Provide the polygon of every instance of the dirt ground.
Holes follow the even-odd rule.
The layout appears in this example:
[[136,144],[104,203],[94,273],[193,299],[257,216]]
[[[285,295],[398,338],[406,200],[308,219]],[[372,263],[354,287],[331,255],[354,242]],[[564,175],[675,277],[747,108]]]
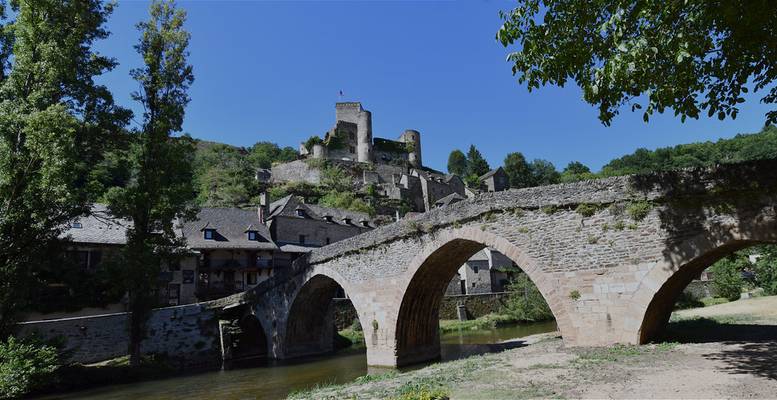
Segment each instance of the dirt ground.
[[430,366],[416,371],[361,379],[354,384],[324,388],[311,392],[296,394],[294,398],[333,399],[384,399],[427,390],[441,390],[453,399],[575,398],[598,399],[604,398],[633,399],[641,398],[668,399],[748,398],[767,399],[777,398],[777,296],[743,300],[699,309],[683,310],[674,314],[668,332],[669,342],[643,346],[616,346],[608,348],[564,348],[560,338],[551,334],[538,335],[505,343],[505,351]]

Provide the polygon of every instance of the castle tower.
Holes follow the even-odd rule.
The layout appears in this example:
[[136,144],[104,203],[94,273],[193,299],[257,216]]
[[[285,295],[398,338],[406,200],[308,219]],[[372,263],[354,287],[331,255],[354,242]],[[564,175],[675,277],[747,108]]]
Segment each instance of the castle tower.
[[412,166],[417,167],[421,167],[422,165],[421,147],[420,136],[420,132],[413,130],[405,130],[405,132],[399,137],[399,141],[403,142],[407,144],[411,147],[411,151],[408,152],[408,161]]
[[371,112],[366,110],[361,110],[358,116],[357,129],[357,162],[372,162],[372,146],[373,142],[372,135],[372,127]]

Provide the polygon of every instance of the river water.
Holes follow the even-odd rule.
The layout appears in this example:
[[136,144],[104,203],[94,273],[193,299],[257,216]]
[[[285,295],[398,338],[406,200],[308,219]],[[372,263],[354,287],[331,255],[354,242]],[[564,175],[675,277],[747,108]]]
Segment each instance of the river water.
[[[174,399],[201,400],[210,399],[283,399],[291,391],[309,388],[328,383],[346,383],[368,373],[364,349],[345,349],[334,354],[301,360],[278,362],[265,362],[245,368],[201,373],[165,379],[109,386],[61,395],[47,397],[47,399],[89,399],[112,400],[127,399],[138,400],[153,399],[157,400]],[[445,334],[441,337],[442,362],[484,353],[501,351],[523,345],[519,341],[501,342],[534,334],[554,331],[556,326],[554,321],[516,325],[486,330],[472,330]]]

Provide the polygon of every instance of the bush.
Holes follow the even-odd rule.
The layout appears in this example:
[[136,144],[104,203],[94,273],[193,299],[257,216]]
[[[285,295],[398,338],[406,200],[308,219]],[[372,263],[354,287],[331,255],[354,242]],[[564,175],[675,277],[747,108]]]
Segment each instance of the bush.
[[739,299],[744,285],[744,280],[742,276],[743,269],[747,266],[748,262],[747,258],[734,254],[718,261],[710,267],[713,276],[712,280],[713,286],[718,296],[724,297],[732,301]]
[[55,347],[27,340],[20,340],[10,336],[5,342],[0,342],[0,398],[16,398],[51,384],[56,380],[56,372],[60,366],[58,352]]
[[761,287],[766,295],[777,295],[777,246],[771,245],[766,246],[760,246],[752,252],[759,255],[759,256],[753,267],[755,275],[756,284]]
[[553,315],[550,309],[542,295],[527,275],[522,273],[516,277],[516,279],[508,285],[507,290],[510,294],[507,299],[502,312],[519,321],[540,321],[553,319]]

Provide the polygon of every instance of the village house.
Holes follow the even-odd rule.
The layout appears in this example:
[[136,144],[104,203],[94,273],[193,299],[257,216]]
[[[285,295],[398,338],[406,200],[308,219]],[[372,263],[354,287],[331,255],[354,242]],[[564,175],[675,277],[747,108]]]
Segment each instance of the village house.
[[511,276],[519,271],[519,267],[503,254],[495,250],[489,248],[485,248],[474,255],[461,266],[447,288],[446,295],[459,295],[472,294],[495,293],[505,291],[510,281]]
[[[180,236],[186,239],[188,253],[177,261],[164,265],[159,277],[159,296],[161,305],[180,305],[217,298],[250,289],[272,276],[275,270],[289,267],[297,257],[314,249],[373,229],[375,225],[368,214],[304,203],[300,197],[288,196],[268,205],[267,194],[262,194],[257,209],[221,208],[201,208],[195,220],[183,222],[176,227]],[[106,260],[116,255],[127,242],[126,233],[132,222],[113,217],[104,205],[94,204],[89,215],[71,222],[61,237],[66,242],[66,255],[80,270],[96,272]],[[121,301],[114,304],[107,304],[97,312],[121,312],[127,307]],[[64,286],[60,288],[53,284],[52,290],[69,290]],[[72,315],[89,314],[88,309],[77,313]]]

